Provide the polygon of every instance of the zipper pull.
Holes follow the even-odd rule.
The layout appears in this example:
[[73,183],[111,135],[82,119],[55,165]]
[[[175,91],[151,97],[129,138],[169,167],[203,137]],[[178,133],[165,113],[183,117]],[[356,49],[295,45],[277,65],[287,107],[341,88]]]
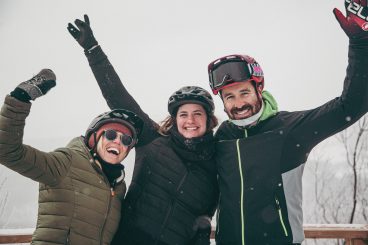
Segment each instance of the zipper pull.
[[248,134],[247,129],[244,129],[244,138],[248,138]]
[[115,192],[114,188],[115,188],[117,182],[116,179],[115,179],[111,185],[110,189],[111,191],[111,196],[114,197],[115,196]]
[[281,210],[281,208],[278,200],[275,196],[275,200],[276,204],[278,210]]

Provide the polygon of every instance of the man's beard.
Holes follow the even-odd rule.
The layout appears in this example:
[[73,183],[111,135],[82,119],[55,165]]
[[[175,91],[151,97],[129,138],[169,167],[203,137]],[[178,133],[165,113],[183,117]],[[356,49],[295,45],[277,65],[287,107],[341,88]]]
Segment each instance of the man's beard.
[[[240,108],[233,107],[230,111],[231,112],[225,111],[230,119],[237,120],[245,119],[250,117],[254,115],[259,112],[260,108],[261,110],[262,102],[261,104],[259,100],[253,105],[247,103],[245,104]],[[252,113],[248,114],[247,113],[244,117],[236,118],[236,113],[244,110],[248,110]]]

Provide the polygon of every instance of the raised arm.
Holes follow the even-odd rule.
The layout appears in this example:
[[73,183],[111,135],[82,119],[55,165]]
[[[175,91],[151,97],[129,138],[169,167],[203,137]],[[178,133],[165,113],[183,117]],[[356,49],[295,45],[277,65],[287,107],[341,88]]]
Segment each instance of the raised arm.
[[68,172],[70,165],[70,153],[66,150],[61,150],[49,153],[42,152],[30,146],[22,144],[26,116],[28,116],[31,106],[30,100],[34,100],[48,91],[55,85],[55,76],[53,72],[45,69],[28,81],[20,83],[14,91],[10,95],[6,96],[5,101],[0,112],[0,163],[9,168],[27,177],[39,182],[49,185],[56,185]]
[[84,15],[84,21],[77,19],[75,22],[75,26],[69,22],[67,29],[84,50],[90,66],[108,106],[112,109],[120,108],[129,110],[135,113],[144,120],[144,127],[139,145],[141,145],[149,142],[158,136],[157,130],[158,126],[140,107],[136,101],[128,92],[123,85],[119,77],[103,51],[96,40],[91,29],[89,19],[87,15]]
[[368,13],[367,0],[352,0],[351,2],[345,1],[346,13],[345,17],[338,9],[334,9],[334,14],[342,29],[347,35],[349,39],[349,44],[348,65],[344,82],[342,95],[315,109],[299,113],[300,119],[294,130],[292,135],[300,147],[307,147],[307,151],[326,138],[348,127],[361,118],[368,110],[368,24],[365,19]]
[[368,11],[367,0],[353,0],[345,2],[346,17],[339,10],[335,8],[334,11],[335,16],[341,27],[348,37],[349,39],[349,63],[347,68],[347,72],[344,84],[344,89],[341,98],[350,109],[355,112],[358,119],[368,111],[368,21]]

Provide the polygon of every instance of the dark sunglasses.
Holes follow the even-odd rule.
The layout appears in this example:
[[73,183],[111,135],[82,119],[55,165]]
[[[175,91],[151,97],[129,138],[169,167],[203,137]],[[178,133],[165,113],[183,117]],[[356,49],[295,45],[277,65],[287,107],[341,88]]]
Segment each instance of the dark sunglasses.
[[[104,131],[104,137],[109,141],[114,141],[119,135],[119,134],[116,130],[110,129]],[[133,138],[129,135],[121,133],[120,138],[120,140],[123,145],[128,147],[132,145],[133,143]]]
[[227,56],[213,62],[209,65],[209,75],[210,85],[213,92],[215,94],[225,86],[234,82],[245,81],[251,79],[253,75],[258,76],[263,76],[263,72],[257,63],[249,63],[245,61],[242,57],[235,55]]

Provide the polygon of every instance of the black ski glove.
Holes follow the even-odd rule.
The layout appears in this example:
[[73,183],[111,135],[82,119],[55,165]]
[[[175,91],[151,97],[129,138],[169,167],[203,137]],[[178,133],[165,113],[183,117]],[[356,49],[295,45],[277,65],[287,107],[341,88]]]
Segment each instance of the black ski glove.
[[25,102],[29,102],[30,100],[34,100],[39,97],[45,94],[52,88],[57,85],[56,84],[56,77],[53,71],[49,69],[43,69],[36,75],[29,80],[22,82],[9,94],[13,97],[21,101]]
[[194,238],[193,239],[191,244],[196,245],[210,245],[211,225],[211,219],[207,216],[203,215],[205,216],[199,216],[195,221],[192,229],[196,231],[196,234]]
[[98,43],[95,38],[91,29],[90,24],[89,18],[85,13],[84,17],[84,21],[77,19],[74,22],[77,27],[70,23],[68,23],[68,27],[67,28],[69,32],[80,45],[84,50],[88,50],[93,47],[97,45],[98,45]]
[[346,18],[341,12],[341,11],[336,8],[333,11],[337,20],[342,28],[349,38],[351,45],[364,45],[364,46],[368,45],[368,21],[367,23],[368,15],[368,11],[367,0],[355,0],[345,1]]

